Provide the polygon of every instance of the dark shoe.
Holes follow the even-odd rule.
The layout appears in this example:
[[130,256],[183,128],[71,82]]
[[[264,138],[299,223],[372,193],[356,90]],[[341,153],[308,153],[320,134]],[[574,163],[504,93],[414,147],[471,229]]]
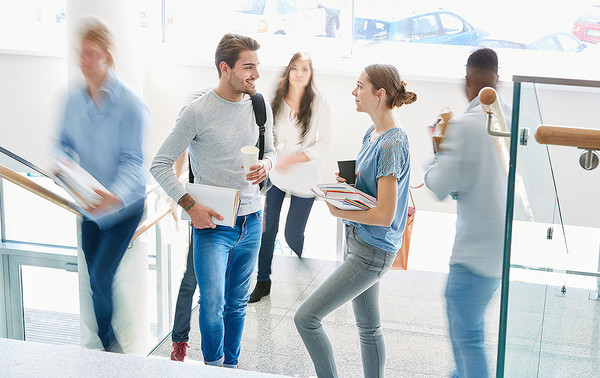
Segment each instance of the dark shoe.
[[114,340],[106,349],[105,347],[105,351],[115,353],[123,354],[125,353],[118,341]]
[[248,303],[254,303],[260,301],[262,297],[266,296],[270,294],[271,283],[271,279],[267,281],[261,282],[257,282],[257,283],[253,291],[250,296]]
[[171,360],[185,362],[187,359],[187,348],[191,348],[190,347],[186,342],[173,342],[173,350],[171,354]]

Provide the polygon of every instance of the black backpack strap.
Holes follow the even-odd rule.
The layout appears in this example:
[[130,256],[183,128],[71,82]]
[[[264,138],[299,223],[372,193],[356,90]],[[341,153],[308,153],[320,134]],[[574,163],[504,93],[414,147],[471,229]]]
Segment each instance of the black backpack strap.
[[189,183],[194,183],[194,175],[192,171],[191,164],[190,156],[188,152],[188,175]]
[[265,125],[267,117],[266,111],[266,107],[264,99],[262,95],[258,91],[255,95],[251,96],[252,103],[255,116],[256,122],[259,128],[259,160],[262,160],[264,156],[265,140],[264,142]]

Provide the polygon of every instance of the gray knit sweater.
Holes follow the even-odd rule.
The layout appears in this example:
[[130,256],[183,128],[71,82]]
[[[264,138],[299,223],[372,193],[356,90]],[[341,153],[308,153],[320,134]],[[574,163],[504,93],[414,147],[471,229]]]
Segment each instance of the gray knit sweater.
[[[171,198],[177,202],[186,192],[182,184],[177,180],[173,167],[174,162],[188,148],[196,183],[236,189],[240,190],[240,207],[238,215],[247,215],[263,209],[258,187],[245,179],[240,148],[247,145],[257,145],[259,133],[250,97],[246,95],[240,102],[230,102],[217,95],[213,89],[186,106],[181,112],[175,126],[162,145],[153,160],[150,171],[157,181]],[[274,166],[276,162],[276,152],[273,144],[272,123],[272,110],[267,102],[267,117],[265,137],[265,157],[271,160]]]

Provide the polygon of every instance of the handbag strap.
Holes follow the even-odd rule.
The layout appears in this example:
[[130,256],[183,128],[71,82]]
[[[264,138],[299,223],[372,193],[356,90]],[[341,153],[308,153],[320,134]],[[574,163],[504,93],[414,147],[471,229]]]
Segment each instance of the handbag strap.
[[424,186],[424,183],[419,184],[421,185],[413,186],[409,186],[409,194],[412,204],[413,207],[416,211],[416,208],[415,203],[413,198],[411,189],[418,189]]
[[259,128],[259,160],[262,160],[264,156],[265,140],[264,134],[265,134],[265,125],[267,117],[266,111],[266,107],[264,99],[262,95],[258,92],[251,96],[252,103],[255,116],[256,122]]

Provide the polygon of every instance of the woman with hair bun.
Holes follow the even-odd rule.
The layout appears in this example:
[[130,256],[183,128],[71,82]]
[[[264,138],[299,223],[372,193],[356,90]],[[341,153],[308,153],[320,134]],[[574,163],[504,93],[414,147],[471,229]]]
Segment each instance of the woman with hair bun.
[[[364,211],[341,210],[327,203],[331,214],[342,219],[345,226],[345,239],[344,262],[301,304],[294,317],[296,326],[313,362],[318,378],[338,377],[331,344],[321,322],[323,318],[351,300],[359,335],[364,377],[384,377],[386,353],[379,311],[379,280],[390,268],[401,245],[407,217],[410,171],[410,161],[408,140],[406,134],[393,114],[393,109],[416,101],[416,94],[408,91],[396,68],[391,65],[375,64],[369,66],[362,72],[352,93],[355,98],[356,111],[368,113],[373,123],[364,136],[361,149],[356,160],[356,188],[377,198],[377,207]],[[340,182],[346,181],[338,176]]]

